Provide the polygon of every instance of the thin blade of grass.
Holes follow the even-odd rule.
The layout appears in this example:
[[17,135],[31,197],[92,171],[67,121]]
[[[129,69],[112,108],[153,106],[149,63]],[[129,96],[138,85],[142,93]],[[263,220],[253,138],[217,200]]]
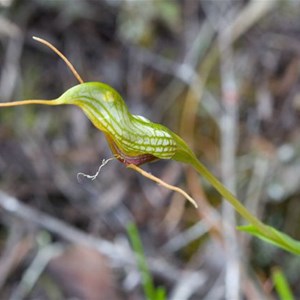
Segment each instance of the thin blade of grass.
[[295,299],[290,288],[290,287],[284,274],[279,268],[274,268],[272,271],[272,279],[276,290],[281,300],[295,300]]
[[136,225],[131,222],[127,227],[127,231],[135,254],[138,267],[140,271],[143,289],[147,300],[165,300],[165,293],[164,289],[160,287],[156,291],[155,289],[152,276],[149,270],[145,255],[144,254],[144,250],[142,244]]

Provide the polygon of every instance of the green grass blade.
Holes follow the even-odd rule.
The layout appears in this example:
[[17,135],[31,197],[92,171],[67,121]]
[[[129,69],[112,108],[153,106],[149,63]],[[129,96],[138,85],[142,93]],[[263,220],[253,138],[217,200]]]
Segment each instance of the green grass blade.
[[259,229],[252,225],[247,225],[245,226],[240,226],[236,227],[241,231],[243,231],[253,235],[263,240],[283,249],[297,255],[300,255],[300,241],[298,241],[283,233],[270,226],[267,226],[271,235],[265,235],[265,233],[260,231]]
[[136,259],[141,275],[142,283],[145,295],[148,300],[165,300],[165,291],[162,287],[155,290],[152,277],[150,272],[148,266],[144,253],[144,250],[139,235],[137,228],[134,223],[130,223],[127,227],[128,236],[129,236],[133,249],[135,253]]
[[164,287],[157,287],[155,295],[155,300],[165,300],[166,298],[166,291]]
[[286,278],[284,274],[279,268],[276,268],[272,270],[272,279],[276,290],[281,300],[295,300]]

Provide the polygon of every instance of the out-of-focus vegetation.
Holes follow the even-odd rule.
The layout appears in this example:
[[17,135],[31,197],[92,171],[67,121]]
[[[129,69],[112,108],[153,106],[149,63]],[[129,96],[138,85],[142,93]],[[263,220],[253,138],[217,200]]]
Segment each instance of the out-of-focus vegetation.
[[[30,98],[55,98],[77,82],[61,60],[48,49],[32,40],[31,35],[43,37],[52,42],[71,60],[85,81],[100,81],[108,83],[122,94],[131,111],[166,125],[183,136],[194,149],[198,157],[237,194],[247,207],[263,221],[300,240],[300,126],[300,92],[299,81],[300,53],[299,34],[300,6],[297,1],[204,1],[32,0],[28,1],[0,0],[0,102]],[[233,225],[242,223],[234,217],[230,207],[224,206],[217,194],[192,171],[172,162],[158,162],[144,166],[148,171],[189,191],[200,205],[199,211],[184,203],[183,199],[140,177],[116,161],[110,162],[101,172],[97,180],[78,183],[76,177],[77,172],[95,173],[102,160],[111,156],[103,135],[95,129],[78,109],[70,107],[32,107],[0,109],[0,191],[0,233],[0,299],[66,299],[73,296],[82,299],[144,299],[140,276],[126,233],[127,223],[137,223],[155,286],[163,286],[171,300],[198,299],[239,299],[278,299],[272,278],[272,268],[280,267],[296,299],[300,297],[299,282],[300,259],[275,247],[235,231]]]

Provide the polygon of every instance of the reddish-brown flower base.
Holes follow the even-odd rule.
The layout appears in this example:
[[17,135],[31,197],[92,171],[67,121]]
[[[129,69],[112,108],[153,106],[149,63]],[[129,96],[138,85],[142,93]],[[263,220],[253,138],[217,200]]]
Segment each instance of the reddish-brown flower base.
[[111,138],[106,135],[109,145],[114,155],[118,160],[126,165],[128,165],[132,164],[137,166],[141,165],[145,163],[151,162],[157,160],[158,158],[150,154],[143,154],[136,156],[130,156],[126,154],[120,149],[118,147]]

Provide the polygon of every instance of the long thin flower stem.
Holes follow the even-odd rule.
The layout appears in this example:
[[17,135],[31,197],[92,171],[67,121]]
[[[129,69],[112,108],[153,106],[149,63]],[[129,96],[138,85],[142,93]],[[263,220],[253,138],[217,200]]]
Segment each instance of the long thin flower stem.
[[198,172],[201,175],[209,182],[210,182],[215,189],[232,205],[239,214],[251,224],[253,225],[268,236],[273,236],[272,230],[271,232],[265,224],[264,224],[247,210],[247,209],[230,191],[226,188],[224,186],[217,178],[208,171],[204,165],[197,160],[195,160],[193,164],[194,167]]

